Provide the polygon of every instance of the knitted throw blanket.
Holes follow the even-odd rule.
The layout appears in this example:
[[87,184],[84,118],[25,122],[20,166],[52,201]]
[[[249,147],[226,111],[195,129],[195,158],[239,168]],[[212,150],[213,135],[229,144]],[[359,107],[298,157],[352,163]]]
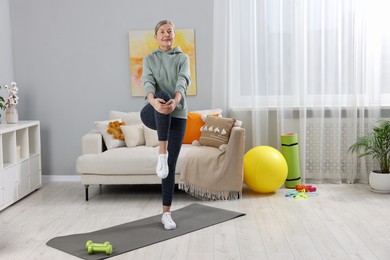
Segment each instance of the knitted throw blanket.
[[213,147],[203,146],[194,146],[186,155],[181,171],[179,182],[179,188],[193,196],[203,200],[222,200],[239,199],[242,195],[242,169],[230,166],[235,164],[234,160],[240,160],[240,158],[228,158],[227,152]]

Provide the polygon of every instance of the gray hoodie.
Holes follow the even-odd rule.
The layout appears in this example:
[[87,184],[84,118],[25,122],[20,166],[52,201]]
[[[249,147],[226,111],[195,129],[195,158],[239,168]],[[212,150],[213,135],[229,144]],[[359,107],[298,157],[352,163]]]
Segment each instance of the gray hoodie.
[[149,92],[155,94],[160,91],[165,91],[170,94],[173,99],[176,92],[181,92],[182,98],[180,102],[172,113],[172,117],[183,118],[187,119],[186,91],[191,82],[189,57],[181,51],[180,47],[176,47],[168,51],[156,50],[144,57],[143,64],[143,68],[142,79],[145,96],[145,98]]

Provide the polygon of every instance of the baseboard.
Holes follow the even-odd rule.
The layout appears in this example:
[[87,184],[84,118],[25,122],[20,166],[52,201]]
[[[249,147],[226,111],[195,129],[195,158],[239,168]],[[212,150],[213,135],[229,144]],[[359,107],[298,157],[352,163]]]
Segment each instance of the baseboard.
[[44,183],[53,182],[81,182],[81,176],[73,175],[42,175],[42,180]]

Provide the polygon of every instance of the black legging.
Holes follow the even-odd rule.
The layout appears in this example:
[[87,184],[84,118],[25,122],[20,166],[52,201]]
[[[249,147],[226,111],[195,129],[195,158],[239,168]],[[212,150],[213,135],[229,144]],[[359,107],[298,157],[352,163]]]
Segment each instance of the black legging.
[[[158,138],[159,141],[168,141],[168,159],[169,175],[164,179],[162,179],[162,200],[164,206],[171,206],[175,183],[176,164],[180,151],[186,128],[186,119],[177,118],[173,117],[169,114],[165,115],[158,112],[148,103],[141,111],[141,118],[144,124],[149,128],[157,130]],[[156,94],[156,98],[161,98],[167,101],[171,99],[170,95],[168,93],[161,91]]]

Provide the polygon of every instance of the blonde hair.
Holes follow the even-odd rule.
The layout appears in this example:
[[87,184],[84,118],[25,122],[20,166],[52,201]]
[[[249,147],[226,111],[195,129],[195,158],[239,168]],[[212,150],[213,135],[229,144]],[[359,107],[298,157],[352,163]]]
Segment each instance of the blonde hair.
[[157,35],[157,32],[158,30],[162,25],[169,24],[174,28],[172,29],[175,29],[175,25],[169,20],[163,20],[159,22],[158,22],[155,27],[155,35]]

